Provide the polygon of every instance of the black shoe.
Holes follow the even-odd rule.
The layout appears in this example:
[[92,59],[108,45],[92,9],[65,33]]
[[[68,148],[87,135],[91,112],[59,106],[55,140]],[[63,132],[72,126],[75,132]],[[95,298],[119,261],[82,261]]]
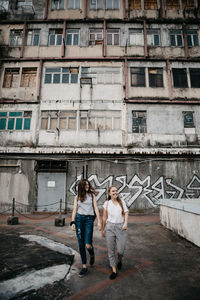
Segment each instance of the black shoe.
[[95,261],[95,255],[90,255],[90,265],[93,266]]
[[82,268],[79,274],[79,277],[83,277],[88,274],[88,268]]
[[113,271],[109,278],[112,280],[114,280],[117,276],[118,274],[114,272]]
[[120,270],[121,270],[122,266],[122,261],[118,261],[117,265],[117,269]]

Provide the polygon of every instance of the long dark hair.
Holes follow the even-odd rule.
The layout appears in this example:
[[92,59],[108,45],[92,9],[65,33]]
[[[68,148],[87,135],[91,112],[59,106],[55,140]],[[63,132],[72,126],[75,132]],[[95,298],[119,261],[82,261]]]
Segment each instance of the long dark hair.
[[[86,198],[87,193],[92,195],[96,195],[97,193],[93,187],[91,185],[89,181],[85,179],[81,179],[78,184],[78,200],[81,200],[79,201],[84,202]],[[89,185],[89,188],[87,192],[85,189],[86,183],[90,184]]]
[[[122,215],[126,214],[124,213],[124,209],[121,198],[118,196],[116,199],[121,207],[122,209]],[[108,200],[111,200],[111,196],[109,195],[111,188],[114,188],[112,187],[117,188],[114,186],[110,186],[108,189]]]

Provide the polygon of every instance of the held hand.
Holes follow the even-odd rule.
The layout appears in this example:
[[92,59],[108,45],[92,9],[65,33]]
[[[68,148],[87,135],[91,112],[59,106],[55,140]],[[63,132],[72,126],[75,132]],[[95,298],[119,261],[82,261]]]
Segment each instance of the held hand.
[[73,231],[75,231],[76,230],[75,225],[76,224],[72,224],[72,226],[71,226]]
[[98,230],[101,231],[101,224],[102,223],[98,222]]
[[127,230],[127,225],[128,224],[124,223],[122,229],[123,230]]

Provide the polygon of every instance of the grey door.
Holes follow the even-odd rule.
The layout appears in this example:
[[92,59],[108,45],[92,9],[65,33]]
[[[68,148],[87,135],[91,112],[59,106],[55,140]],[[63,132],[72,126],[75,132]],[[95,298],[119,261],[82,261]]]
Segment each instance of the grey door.
[[59,202],[61,198],[62,200],[62,209],[65,209],[64,202],[65,204],[66,184],[66,173],[48,173],[40,172],[42,173],[38,173],[38,178],[37,176],[38,182],[38,211],[55,211],[59,210],[60,205]]

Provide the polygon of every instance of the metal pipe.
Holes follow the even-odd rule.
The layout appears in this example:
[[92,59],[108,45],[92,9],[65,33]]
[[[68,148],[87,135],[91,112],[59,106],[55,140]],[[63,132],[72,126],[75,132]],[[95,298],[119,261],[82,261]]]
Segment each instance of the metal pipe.
[[127,57],[125,57],[125,99],[128,99],[128,70]]
[[49,0],[45,0],[45,6],[44,19],[47,20],[48,18],[48,12]]
[[84,0],[84,19],[88,18],[87,17],[87,0]]
[[147,52],[147,37],[146,24],[146,20],[144,20],[143,25],[144,31],[143,35],[144,33],[144,55],[146,59],[148,53]]
[[26,22],[25,22],[23,27],[22,42],[22,43],[20,51],[20,58],[23,57],[24,49],[25,38],[26,30]]
[[187,59],[189,57],[189,53],[188,42],[187,38],[186,25],[183,23],[182,27],[183,31],[184,42],[185,56]]
[[104,29],[103,36],[103,55],[105,58],[106,54],[106,49],[107,45],[106,38],[106,21],[104,18],[104,27],[103,31]]
[[126,19],[126,2],[127,1],[123,0],[123,19]]
[[171,101],[173,99],[173,95],[172,80],[170,67],[170,63],[168,59],[167,61],[167,65],[168,77],[169,91],[169,97]]
[[65,42],[66,38],[65,40],[66,36],[66,20],[64,20],[63,25],[62,41],[62,43],[61,57],[63,57],[65,56]]
[[39,72],[38,78],[37,93],[37,99],[39,100],[40,97],[41,87],[42,71],[43,65],[43,61],[44,60],[40,59]]

